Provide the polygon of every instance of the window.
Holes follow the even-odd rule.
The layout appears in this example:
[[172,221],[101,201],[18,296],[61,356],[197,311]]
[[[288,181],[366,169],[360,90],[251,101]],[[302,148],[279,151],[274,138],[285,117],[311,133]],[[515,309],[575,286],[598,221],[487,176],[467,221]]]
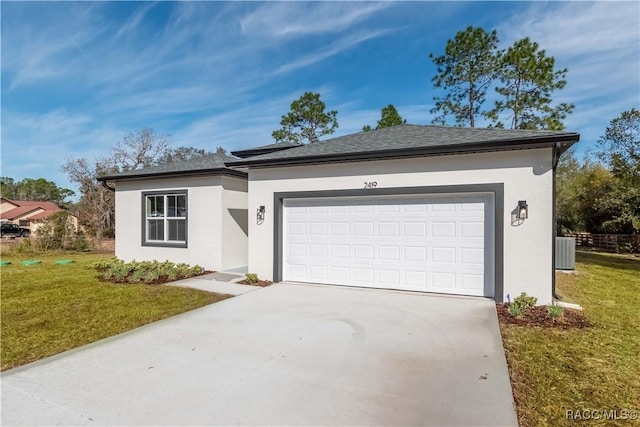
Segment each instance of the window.
[[156,192],[143,193],[143,214],[144,218],[143,235],[143,245],[180,246],[186,247],[187,241],[187,190],[166,193]]
[[29,220],[25,220],[21,219],[20,221],[19,219],[19,226],[24,227],[28,227],[30,226],[30,222]]

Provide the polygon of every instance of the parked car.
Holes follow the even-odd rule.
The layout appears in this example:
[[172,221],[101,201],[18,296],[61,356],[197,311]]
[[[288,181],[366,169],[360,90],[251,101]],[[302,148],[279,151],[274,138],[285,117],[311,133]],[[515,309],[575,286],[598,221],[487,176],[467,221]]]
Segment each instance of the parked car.
[[0,233],[1,237],[30,237],[30,230],[28,229],[19,227],[17,224],[3,223],[0,227]]

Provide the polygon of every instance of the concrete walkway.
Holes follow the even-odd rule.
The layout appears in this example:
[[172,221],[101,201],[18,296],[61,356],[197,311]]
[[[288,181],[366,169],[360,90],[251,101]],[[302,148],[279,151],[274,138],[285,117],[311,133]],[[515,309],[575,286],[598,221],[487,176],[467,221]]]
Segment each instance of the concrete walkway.
[[75,350],[2,373],[2,425],[157,425],[384,426],[517,426],[510,385],[493,302],[488,299],[438,296],[381,290],[287,284],[281,283],[217,303]]
[[218,272],[217,272],[169,283],[173,286],[188,287],[222,294],[233,295],[239,295],[261,289],[259,286],[246,285],[237,283],[245,278],[244,275]]

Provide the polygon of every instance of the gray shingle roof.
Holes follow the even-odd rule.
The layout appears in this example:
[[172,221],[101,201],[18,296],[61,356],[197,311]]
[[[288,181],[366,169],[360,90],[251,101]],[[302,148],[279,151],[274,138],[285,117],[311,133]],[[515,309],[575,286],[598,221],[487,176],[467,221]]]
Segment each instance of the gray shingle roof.
[[216,153],[201,156],[190,160],[168,163],[136,170],[123,172],[107,176],[102,176],[97,179],[101,181],[126,179],[174,175],[179,175],[210,172],[211,173],[226,173],[234,175],[246,175],[246,170],[238,167],[227,167],[225,163],[238,158],[230,156]]
[[525,130],[514,130],[490,128],[471,128],[436,126],[404,124],[369,132],[362,132],[343,136],[244,159],[228,161],[228,166],[277,165],[347,160],[361,160],[369,158],[410,155],[422,155],[503,149],[526,148],[534,148],[538,146],[550,146],[557,141],[565,144],[564,150],[579,140],[579,134],[570,132]]
[[292,142],[281,142],[257,147],[244,150],[240,150],[231,152],[232,155],[238,157],[243,158],[250,157],[258,155],[266,154],[272,152],[278,151],[300,146],[300,144]]
[[239,152],[244,154],[265,151],[267,153],[241,159],[235,157],[216,153],[181,162],[174,162],[147,168],[100,177],[100,181],[180,175],[209,174],[227,174],[246,177],[246,167],[285,165],[363,160],[498,150],[550,147],[559,142],[561,153],[579,140],[579,134],[571,132],[450,127],[402,124],[397,126],[366,132],[352,134],[304,145],[290,144],[272,144]]

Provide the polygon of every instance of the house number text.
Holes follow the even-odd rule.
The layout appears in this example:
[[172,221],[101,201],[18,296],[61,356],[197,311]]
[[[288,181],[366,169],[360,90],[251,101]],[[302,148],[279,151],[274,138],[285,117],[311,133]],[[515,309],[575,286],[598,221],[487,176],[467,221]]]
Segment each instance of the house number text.
[[377,187],[377,181],[372,181],[366,182],[365,180],[364,185],[364,189],[372,189]]

